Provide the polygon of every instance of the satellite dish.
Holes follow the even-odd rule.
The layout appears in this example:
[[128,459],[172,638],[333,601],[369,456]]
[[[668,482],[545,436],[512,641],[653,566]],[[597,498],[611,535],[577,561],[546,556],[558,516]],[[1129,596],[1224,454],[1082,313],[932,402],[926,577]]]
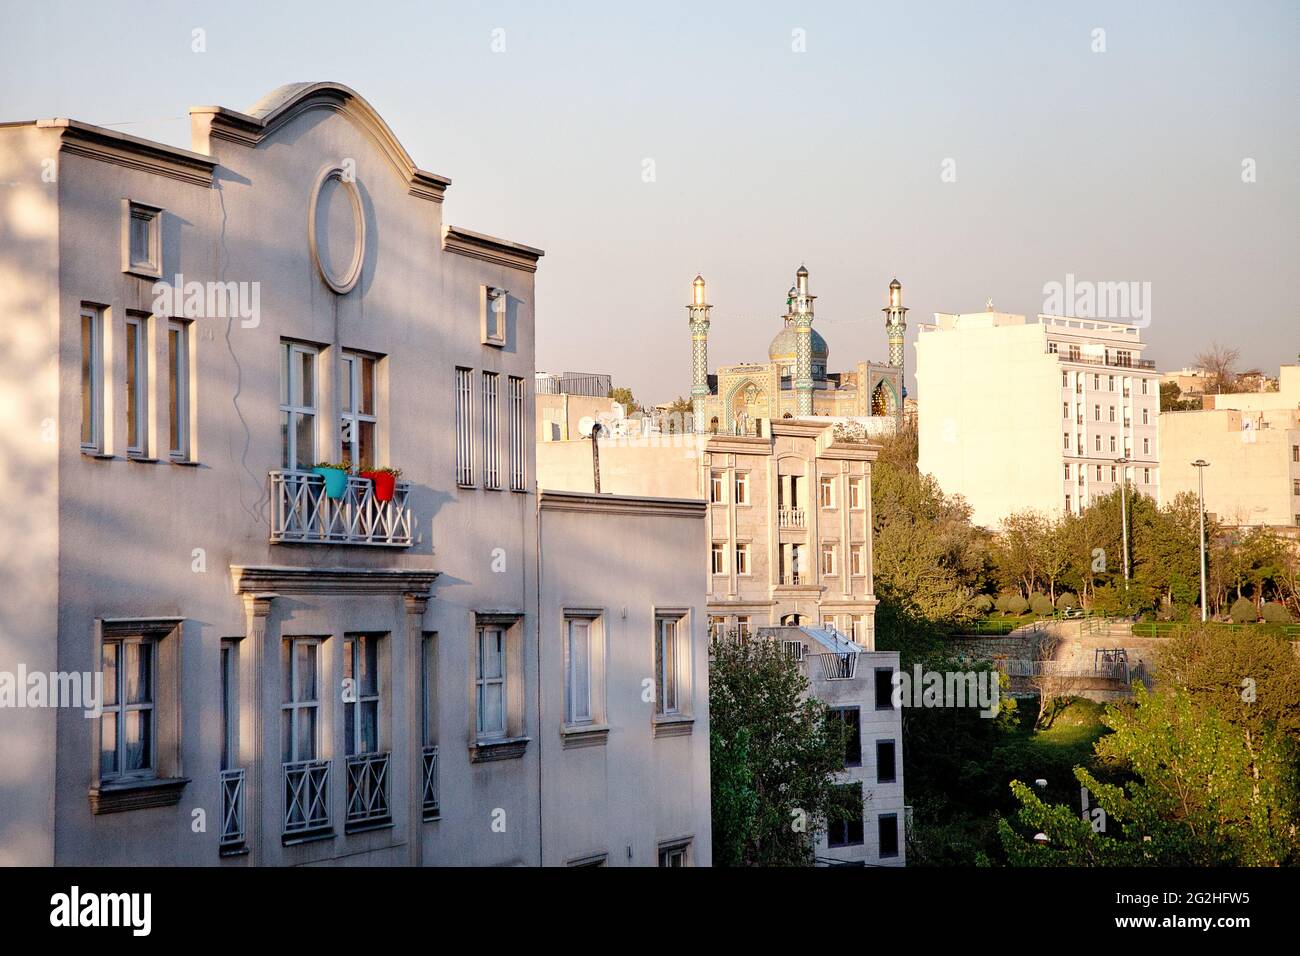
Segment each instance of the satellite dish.
[[1047,780],[1043,778],[1039,778],[1035,780],[1035,784],[1038,788],[1042,789],[1046,788],[1047,784]]
[[592,437],[593,430],[596,424],[595,418],[589,416],[585,416],[580,419],[578,427],[581,437],[586,438]]

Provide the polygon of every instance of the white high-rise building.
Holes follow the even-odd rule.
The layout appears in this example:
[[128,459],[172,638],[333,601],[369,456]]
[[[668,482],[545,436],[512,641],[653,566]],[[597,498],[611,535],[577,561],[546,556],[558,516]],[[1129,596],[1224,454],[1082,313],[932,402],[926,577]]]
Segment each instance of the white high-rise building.
[[961,494],[972,507],[974,523],[991,527],[1013,512],[1031,508],[1050,514],[1076,512],[1117,487],[1125,466],[1132,490],[1155,497],[1158,486],[1157,420],[1159,411],[1159,376],[1152,361],[1143,359],[1139,327],[1115,322],[1042,315],[1033,319],[992,310],[967,314],[936,313],[934,323],[921,324],[916,344],[920,470],[934,476],[946,494]]

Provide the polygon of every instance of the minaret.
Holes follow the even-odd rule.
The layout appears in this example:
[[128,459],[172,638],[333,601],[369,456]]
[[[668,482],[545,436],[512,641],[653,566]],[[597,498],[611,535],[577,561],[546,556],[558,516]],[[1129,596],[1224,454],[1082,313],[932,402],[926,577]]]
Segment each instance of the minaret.
[[794,384],[797,402],[796,413],[801,416],[809,416],[813,414],[812,392],[813,388],[812,367],[812,324],[814,316],[813,303],[815,297],[809,294],[809,281],[807,268],[801,264],[796,274],[796,282],[790,297],[790,311],[786,320],[796,328],[796,363]]
[[698,274],[692,285],[692,303],[687,307],[692,341],[692,384],[691,397],[694,432],[701,433],[705,432],[704,400],[710,395],[708,383],[707,339],[710,323],[709,318],[711,307],[706,301],[704,279]]
[[902,303],[901,283],[895,277],[889,285],[888,306],[882,310],[885,314],[885,319],[889,350],[889,364],[899,370],[899,398],[897,411],[900,421],[904,413],[903,402],[904,387],[903,382],[905,354],[904,348],[906,324],[905,320],[907,309]]

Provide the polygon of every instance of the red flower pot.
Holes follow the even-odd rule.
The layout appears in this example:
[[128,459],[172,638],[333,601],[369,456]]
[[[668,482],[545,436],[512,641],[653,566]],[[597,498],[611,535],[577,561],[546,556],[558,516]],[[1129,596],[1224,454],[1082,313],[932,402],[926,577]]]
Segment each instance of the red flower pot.
[[365,471],[360,476],[373,481],[375,499],[383,503],[389,501],[393,498],[395,487],[396,476],[387,472]]

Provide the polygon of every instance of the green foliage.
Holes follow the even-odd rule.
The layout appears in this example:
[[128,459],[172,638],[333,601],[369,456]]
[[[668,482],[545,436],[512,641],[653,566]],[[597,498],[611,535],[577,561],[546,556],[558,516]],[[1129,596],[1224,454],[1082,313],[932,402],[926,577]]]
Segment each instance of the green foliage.
[[1255,623],[1260,617],[1253,601],[1244,597],[1240,597],[1231,605],[1230,615],[1233,623],[1240,624]]
[[1053,612],[1054,606],[1050,598],[1040,592],[1035,592],[1029,599],[1029,607],[1031,611],[1037,615],[1044,616],[1050,616]]
[[1202,406],[1201,401],[1195,398],[1181,399],[1181,389],[1176,382],[1165,382],[1160,385],[1160,412],[1192,410],[1199,410]]
[[998,825],[1003,846],[1012,865],[1164,865],[1187,866],[1238,865],[1284,865],[1300,861],[1294,743],[1278,735],[1261,737],[1223,717],[1217,710],[1198,705],[1189,691],[1179,687],[1151,696],[1138,684],[1134,704],[1112,707],[1104,719],[1113,732],[1097,742],[1096,751],[1103,763],[1123,768],[1133,778],[1124,784],[1103,783],[1085,769],[1076,770],[1077,781],[1089,791],[1091,806],[1105,812],[1105,830],[1100,832],[1067,805],[1046,803],[1019,781],[1011,789],[1021,805],[1017,817],[1025,831],[1046,833],[1050,843],[1038,846],[1004,820]]
[[836,800],[835,779],[843,766],[844,744],[842,727],[827,720],[824,705],[806,695],[808,684],[795,663],[772,640],[716,641],[710,672],[710,738],[714,856],[717,865],[774,866],[812,865],[814,834],[824,828]]
[[617,402],[623,406],[626,415],[630,416],[633,412],[638,410],[639,406],[630,388],[624,387],[614,387],[610,389],[607,397]]
[[992,597],[986,594],[977,594],[971,600],[969,606],[974,613],[980,615],[986,615],[994,608],[994,602]]
[[1077,596],[1071,592],[1066,591],[1061,593],[1058,598],[1055,606],[1062,611],[1076,607],[1078,604]]
[[1285,624],[1293,622],[1292,616],[1285,606],[1276,602],[1266,602],[1261,609],[1261,614],[1262,618],[1266,623]]
[[1007,597],[1005,604],[1007,613],[1014,616],[1018,616],[1026,614],[1030,609],[1030,603],[1019,595],[1014,594]]

